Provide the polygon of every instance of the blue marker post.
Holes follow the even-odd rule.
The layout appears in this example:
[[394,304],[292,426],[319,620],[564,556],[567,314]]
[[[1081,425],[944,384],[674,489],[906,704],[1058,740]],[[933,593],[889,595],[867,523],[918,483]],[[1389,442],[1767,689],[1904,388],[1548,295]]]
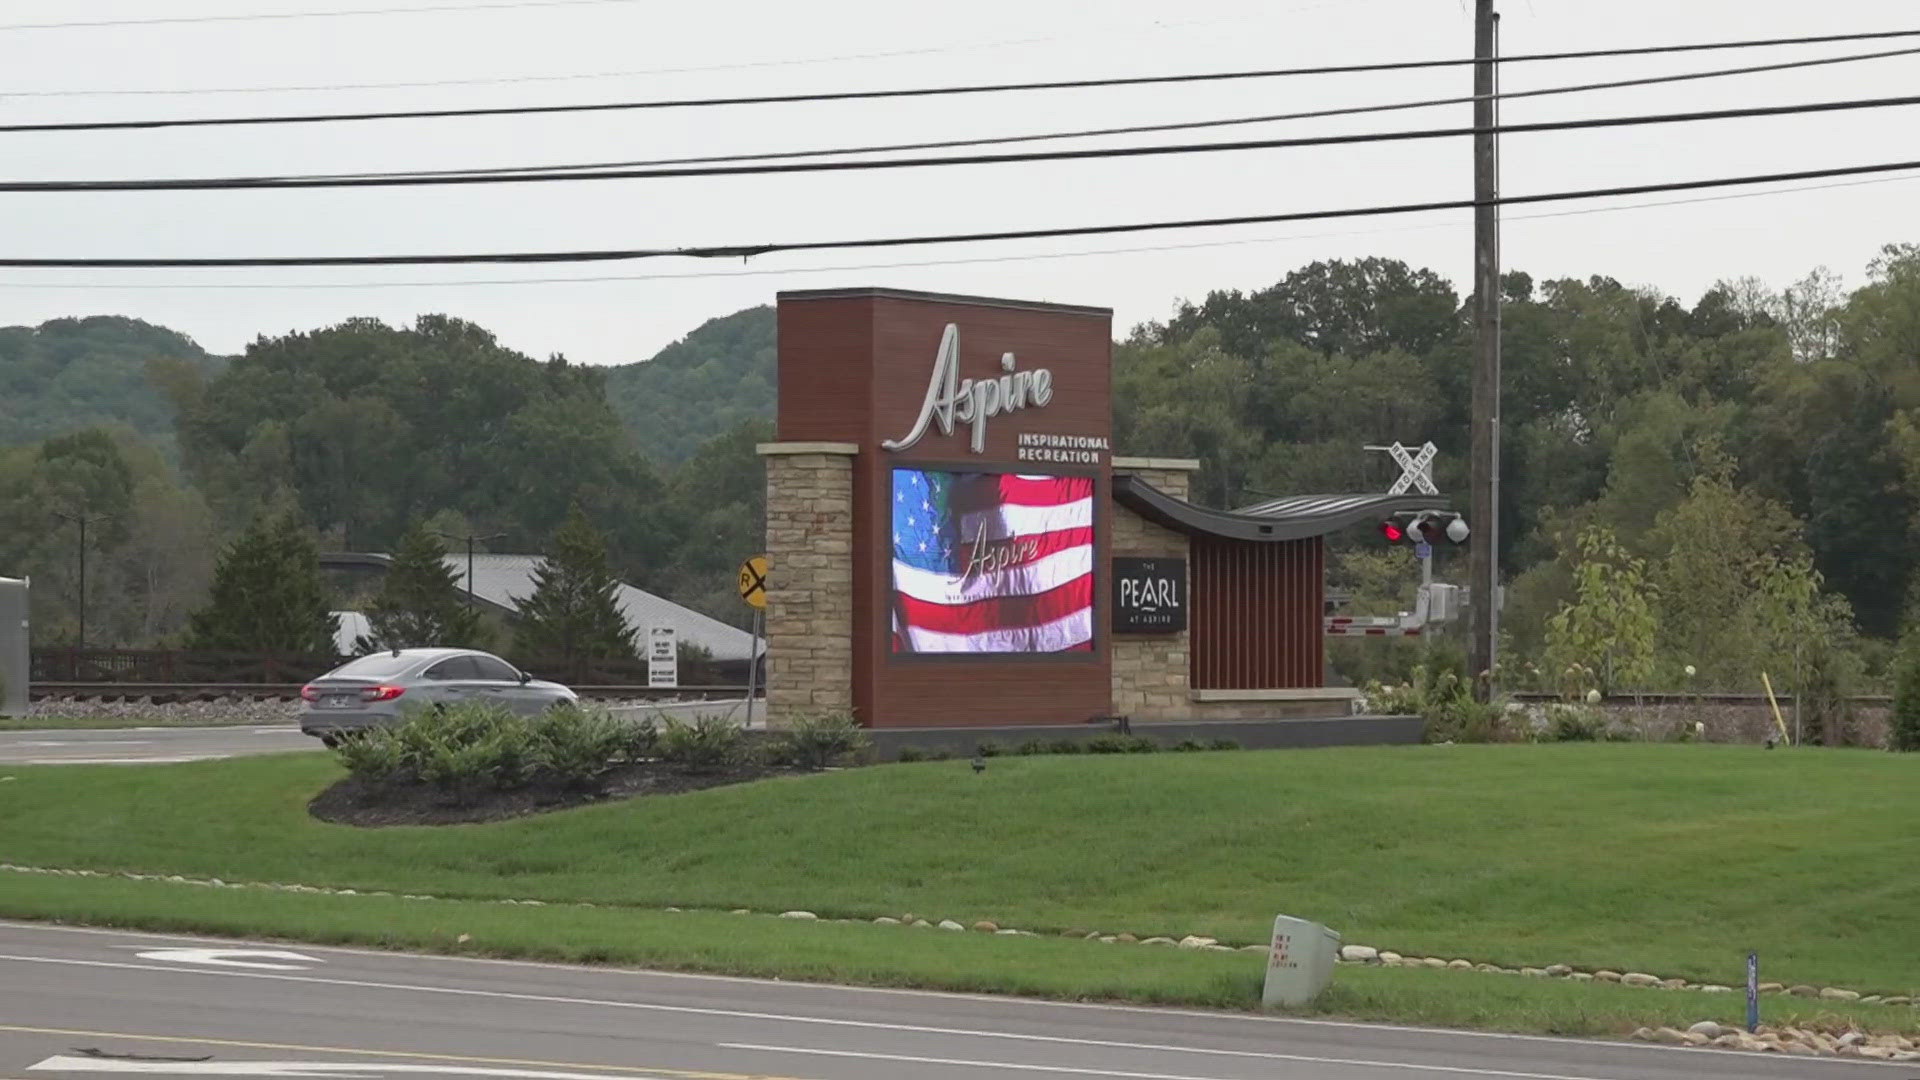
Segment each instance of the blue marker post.
[[1750,952],[1747,959],[1747,980],[1746,984],[1747,1006],[1747,1030],[1751,1033],[1756,1032],[1759,1021],[1758,980],[1759,969],[1757,952]]

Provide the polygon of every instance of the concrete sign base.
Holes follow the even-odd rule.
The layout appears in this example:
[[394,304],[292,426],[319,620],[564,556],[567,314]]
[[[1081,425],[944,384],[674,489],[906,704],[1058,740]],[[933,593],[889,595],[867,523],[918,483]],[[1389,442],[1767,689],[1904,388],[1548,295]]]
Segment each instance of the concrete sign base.
[[1330,983],[1341,939],[1339,934],[1317,923],[1282,915],[1275,918],[1263,994],[1263,1004],[1268,1007],[1304,1005],[1317,997]]

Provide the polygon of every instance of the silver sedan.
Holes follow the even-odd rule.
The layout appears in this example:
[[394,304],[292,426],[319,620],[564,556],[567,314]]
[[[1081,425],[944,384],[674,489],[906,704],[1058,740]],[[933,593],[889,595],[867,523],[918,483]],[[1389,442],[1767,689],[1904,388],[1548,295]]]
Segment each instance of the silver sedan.
[[416,709],[480,701],[529,716],[559,704],[577,702],[577,695],[565,685],[536,679],[489,653],[467,649],[416,648],[377,653],[357,658],[302,687],[301,730],[334,746],[340,735],[364,728],[395,725]]

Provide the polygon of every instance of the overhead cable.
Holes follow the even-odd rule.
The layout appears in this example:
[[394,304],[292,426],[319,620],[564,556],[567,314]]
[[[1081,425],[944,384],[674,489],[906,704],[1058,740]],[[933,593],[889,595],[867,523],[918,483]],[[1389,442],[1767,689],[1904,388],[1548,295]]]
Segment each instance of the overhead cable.
[[[801,93],[564,104],[211,117],[185,117],[16,124],[0,127],[0,131],[89,131],[433,119],[784,104],[1203,82],[1314,75],[1378,72],[1465,66],[1480,62],[1468,57],[1430,60],[1114,78]],[[1603,50],[1568,51],[1504,57],[1501,66],[1539,61],[1666,54],[1696,51],[1920,37],[1920,28],[1855,34],[1713,42]]]
[[[580,284],[697,280],[1012,263],[1212,249],[1451,228],[1471,227],[1461,223],[1436,222],[1369,229],[1062,251],[857,264],[670,273],[575,275],[565,276],[384,281],[376,280],[305,282],[247,280],[207,282],[0,281],[0,289],[85,290],[319,290]],[[1643,202],[1504,216],[1503,223],[1510,224],[1804,193],[1919,180],[1918,175],[1890,176]]]
[[415,14],[495,9],[544,8],[637,3],[646,0],[479,0],[474,2],[425,6],[395,6],[374,8],[163,16],[0,24],[0,32],[87,28],[326,18],[370,15]]
[[[0,255],[0,267],[101,269],[152,268],[239,268],[419,265],[601,263],[669,257],[747,259],[772,253],[902,247],[1101,235],[1414,214],[1469,209],[1480,204],[1468,199],[1268,214],[964,233],[663,248],[398,255],[264,256],[177,258],[29,258]],[[1508,206],[1825,179],[1920,170],[1920,160],[1654,183],[1499,197],[1489,204]]]
[[[818,161],[569,172],[520,172],[508,174],[390,174],[326,177],[245,177],[40,181],[0,181],[0,193],[77,193],[233,190],[296,190],[326,188],[403,187],[659,179],[882,170],[1111,159],[1442,139],[1481,134],[1471,126],[1208,143],[1173,144],[936,157]],[[1920,105],[1920,96],[1910,96],[1502,125],[1491,130],[1498,134],[1521,134],[1837,112]]]
[[[495,175],[528,172],[554,172],[834,157],[856,154],[943,149],[1201,129],[1398,111],[1467,103],[1476,99],[1471,95],[1456,97],[1241,117],[978,138],[853,146],[793,151],[545,165],[326,174],[314,174],[325,177]],[[1889,51],[1752,66],[1545,88],[1498,94],[1499,100],[1506,100],[1698,80],[1920,54],[1920,47]]]

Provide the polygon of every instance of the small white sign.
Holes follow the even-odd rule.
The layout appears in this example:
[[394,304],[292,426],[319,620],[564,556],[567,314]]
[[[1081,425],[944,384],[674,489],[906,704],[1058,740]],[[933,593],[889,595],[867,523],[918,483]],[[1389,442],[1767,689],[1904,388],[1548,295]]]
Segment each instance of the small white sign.
[[678,686],[678,665],[676,632],[673,627],[655,627],[650,628],[648,642],[648,668],[649,688],[673,688]]

